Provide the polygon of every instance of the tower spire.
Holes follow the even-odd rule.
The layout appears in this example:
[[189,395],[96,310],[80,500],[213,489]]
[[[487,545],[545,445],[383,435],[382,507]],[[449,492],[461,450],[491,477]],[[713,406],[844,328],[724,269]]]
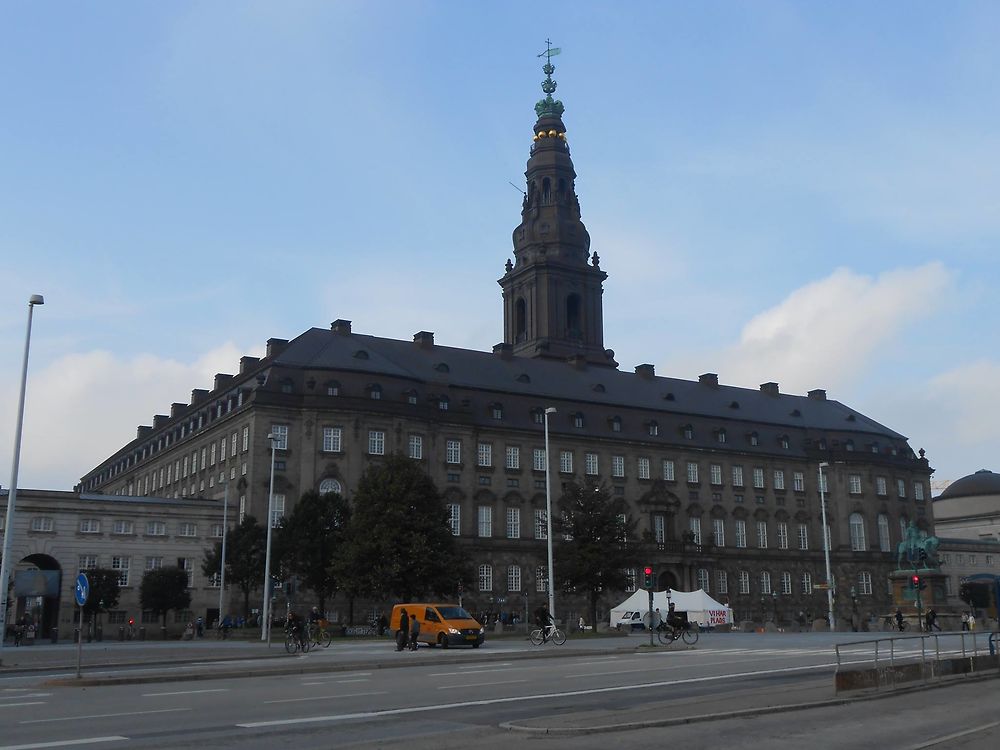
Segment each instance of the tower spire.
[[562,51],[546,39],[546,49],[537,57],[544,57],[542,90],[547,95],[534,105],[537,118],[533,130],[533,141],[525,174],[526,180],[520,223],[513,233],[514,262],[507,260],[506,273],[498,282],[504,291],[504,340],[518,355],[567,359],[614,366],[613,352],[604,349],[602,297],[605,272],[600,269],[596,253],[591,256],[589,234],[581,218],[580,204],[575,189],[576,176],[562,119],[564,104],[552,96],[558,85],[552,77],[555,67],[550,60]]

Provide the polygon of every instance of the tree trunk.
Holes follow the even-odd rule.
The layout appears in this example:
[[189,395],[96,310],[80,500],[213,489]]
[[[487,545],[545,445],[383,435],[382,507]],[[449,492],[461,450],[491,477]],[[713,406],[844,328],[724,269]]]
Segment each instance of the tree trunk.
[[590,598],[591,611],[590,612],[591,620],[590,624],[596,633],[597,617],[597,608],[599,596],[598,592],[592,590]]

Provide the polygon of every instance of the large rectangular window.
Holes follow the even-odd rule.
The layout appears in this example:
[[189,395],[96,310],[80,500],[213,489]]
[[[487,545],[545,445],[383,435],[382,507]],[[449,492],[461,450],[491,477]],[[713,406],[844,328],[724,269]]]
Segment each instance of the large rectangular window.
[[111,559],[111,568],[118,574],[118,583],[120,587],[127,587],[129,584],[129,578],[130,558],[126,556],[113,555]]
[[698,517],[691,517],[689,520],[689,530],[692,535],[692,539],[695,544],[702,544],[701,527],[701,519]]
[[408,438],[408,455],[410,459],[421,460],[423,457],[423,440],[421,435],[415,434],[410,434]]
[[540,593],[547,592],[548,582],[547,566],[537,566],[535,576],[536,584],[536,592]]
[[369,455],[384,455],[385,451],[385,435],[384,431],[376,430],[369,431],[368,448]]
[[757,535],[757,546],[761,549],[766,549],[768,546],[767,529],[767,525],[766,521],[758,521],[756,525]]
[[637,464],[638,478],[644,480],[650,479],[650,462],[649,458],[639,457]]
[[675,465],[674,460],[664,459],[662,463],[662,472],[664,481],[675,481]]
[[716,547],[725,547],[725,524],[724,519],[713,519],[713,541]]
[[559,460],[560,464],[560,468],[559,469],[560,473],[564,473],[571,474],[573,471],[573,453],[570,451],[561,451]]
[[479,565],[478,573],[479,592],[488,592],[493,590],[493,572],[492,565],[487,564]]
[[698,464],[695,462],[687,462],[687,481],[690,483],[698,483],[699,479]]
[[743,467],[739,465],[734,465],[732,468],[732,482],[734,487],[739,488],[744,486]]
[[728,594],[728,576],[726,571],[718,570],[716,573],[716,594]]
[[478,506],[478,536],[482,538],[492,537],[493,510],[492,506]]
[[801,593],[805,595],[811,595],[813,592],[812,578],[810,573],[803,573],[801,576]]
[[510,565],[507,569],[507,592],[521,592],[521,567],[518,565]]
[[786,551],[789,547],[788,526],[787,522],[781,521],[777,522],[778,544],[778,548]]
[[614,455],[612,458],[612,476],[616,478],[621,478],[625,476],[625,468],[624,456]]
[[665,517],[661,514],[657,514],[653,516],[654,538],[655,543],[660,544],[665,544]]
[[809,550],[809,543],[808,526],[804,523],[798,523],[798,549],[803,550]]
[[599,472],[599,461],[597,453],[589,452],[585,454],[585,473],[589,476],[596,476]]
[[740,570],[738,575],[739,585],[739,594],[750,594],[750,575],[748,571],[744,570]]
[[520,467],[520,451],[519,446],[511,446],[507,445],[505,452],[505,468],[513,470],[518,470]]
[[741,519],[735,519],[736,546],[738,548],[746,548],[747,544],[746,533],[746,521]]
[[446,462],[449,464],[456,465],[461,464],[461,440],[450,439],[446,441]]
[[461,506],[456,503],[448,504],[448,525],[453,536],[459,536],[461,531]]
[[534,537],[537,539],[543,540],[547,539],[547,522],[546,511],[543,509],[534,509]]
[[849,480],[849,493],[853,495],[860,495],[862,492],[862,478],[860,474],[850,474],[848,478]]
[[509,507],[506,511],[506,534],[508,539],[517,539],[521,537],[520,528],[520,509],[516,507]]
[[285,514],[285,507],[286,499],[284,494],[273,494],[273,500],[271,518],[271,522],[272,528],[277,527]]
[[477,449],[477,465],[480,467],[484,467],[488,468],[492,467],[492,443],[479,442]]
[[710,464],[710,484],[717,486],[722,484],[722,466],[719,464]]
[[793,490],[796,492],[804,492],[805,488],[804,483],[804,474],[801,472],[793,472]]
[[532,452],[532,466],[534,471],[546,471],[546,457],[544,449],[536,448]]
[[323,452],[342,452],[342,427],[324,427],[322,434],[322,448]]
[[785,490],[785,476],[783,470],[774,470],[773,474],[774,490]]
[[[271,429],[271,434],[274,439],[274,448],[281,450],[286,450],[288,446],[288,440],[289,426],[280,424],[272,424]],[[223,439],[221,449],[221,458],[225,458],[226,453],[225,444],[225,439]]]

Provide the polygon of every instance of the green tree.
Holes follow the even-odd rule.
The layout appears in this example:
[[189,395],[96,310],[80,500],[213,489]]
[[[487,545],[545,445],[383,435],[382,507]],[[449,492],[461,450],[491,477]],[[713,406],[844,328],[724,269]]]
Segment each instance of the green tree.
[[173,566],[147,571],[141,580],[139,595],[141,607],[145,610],[149,610],[163,618],[163,629],[166,630],[166,615],[169,610],[186,610],[191,604],[191,595],[188,589],[188,573],[177,566]]
[[[227,531],[226,560],[226,583],[239,589],[243,597],[243,617],[249,617],[249,600],[251,592],[262,585],[265,558],[266,536],[266,528],[250,515],[246,515],[240,524]],[[221,551],[221,540],[211,548],[205,550],[202,566],[202,573],[208,577],[218,574],[220,569]],[[220,617],[224,617],[226,613],[220,613]]]
[[83,610],[89,617],[91,623],[95,622],[95,616],[113,609],[117,606],[120,594],[119,575],[118,571],[102,568],[93,568],[85,571],[89,585],[89,593],[87,601],[83,606]]
[[624,498],[611,496],[605,485],[588,480],[584,485],[573,482],[568,485],[560,500],[561,517],[552,518],[554,532],[563,538],[555,545],[554,562],[557,582],[562,582],[564,587],[588,593],[591,623],[596,623],[598,602],[603,591],[622,591],[627,587],[626,568],[638,566],[645,549],[635,533],[636,523],[630,518],[628,506]]
[[459,579],[469,580],[464,556],[448,526],[446,509],[442,498],[432,480],[415,461],[394,453],[365,471],[354,494],[354,509],[348,529],[347,540],[336,560],[335,571],[349,596],[397,597],[406,602],[429,595],[450,596],[455,594]]
[[282,570],[298,577],[299,583],[313,591],[317,595],[320,611],[326,612],[326,600],[336,593],[338,586],[334,571],[334,559],[345,542],[351,514],[348,502],[338,493],[326,493],[321,495],[313,490],[304,494],[291,512],[284,519],[273,542]]

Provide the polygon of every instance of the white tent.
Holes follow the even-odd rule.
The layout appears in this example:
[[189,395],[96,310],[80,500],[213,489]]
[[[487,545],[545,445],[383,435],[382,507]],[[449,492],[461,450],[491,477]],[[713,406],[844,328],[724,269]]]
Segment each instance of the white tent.
[[[731,608],[715,600],[701,588],[690,593],[671,589],[669,603],[673,603],[677,612],[686,612],[690,622],[706,626],[729,624],[733,621]],[[647,590],[638,590],[611,610],[610,621],[611,628],[619,625],[626,626],[631,623],[646,623],[645,617],[649,609],[649,596]],[[659,608],[662,616],[666,615],[668,608],[667,590],[653,593],[653,610]]]

